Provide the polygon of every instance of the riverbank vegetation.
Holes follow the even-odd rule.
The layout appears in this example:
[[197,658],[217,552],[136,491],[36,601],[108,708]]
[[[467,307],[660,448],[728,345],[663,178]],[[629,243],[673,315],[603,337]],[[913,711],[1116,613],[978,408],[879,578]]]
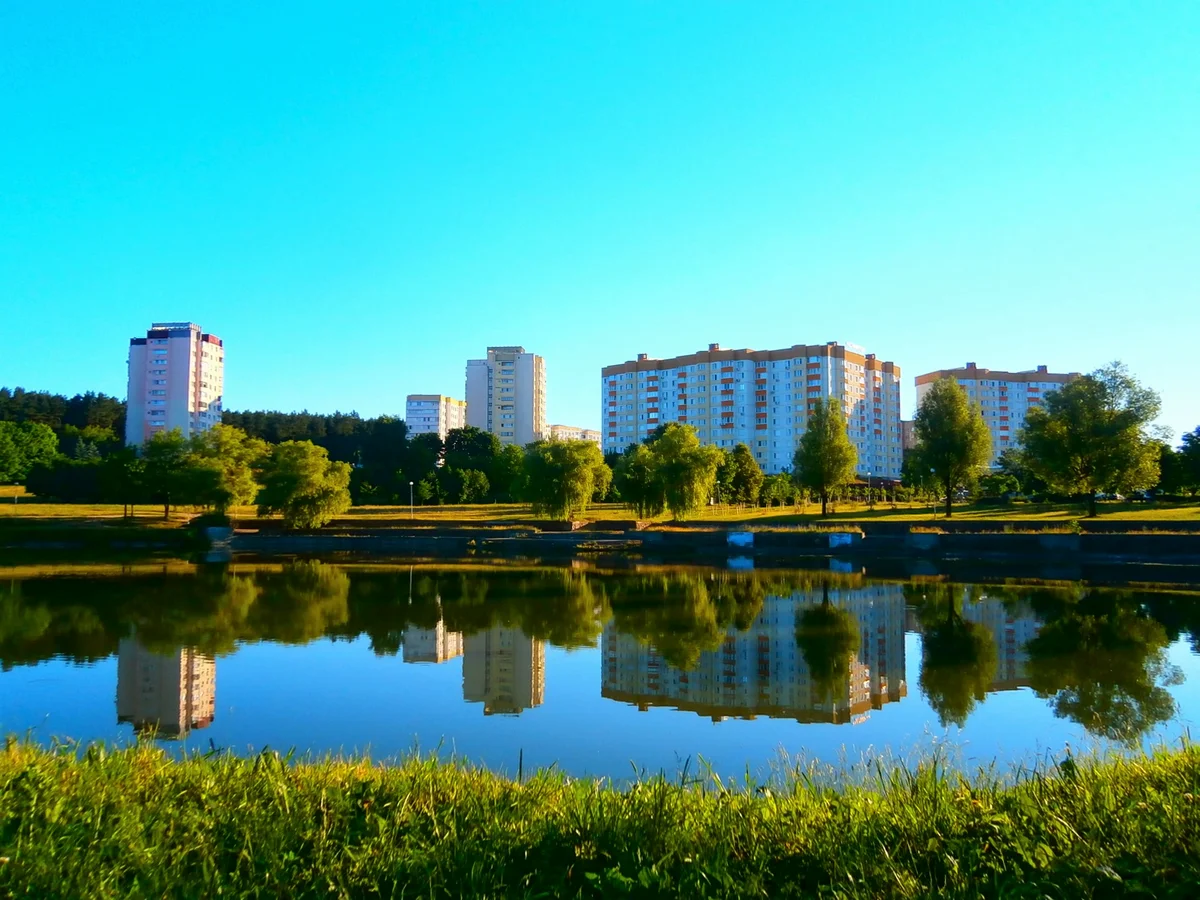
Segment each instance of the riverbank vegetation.
[[294,764],[270,752],[246,759],[223,755],[176,760],[151,746],[46,750],[11,741],[0,757],[0,892],[47,898],[174,897],[627,896],[736,897],[1025,897],[1192,896],[1200,875],[1200,753],[1191,747],[1099,762],[1067,758],[1008,784],[984,774],[969,780],[945,772],[935,759],[913,769],[870,764],[836,782],[802,766],[774,785],[733,785],[702,777],[646,778],[622,787],[545,772],[510,780],[469,766],[414,758],[388,767],[357,758]]
[[[765,476],[753,451],[743,443],[730,448],[702,445],[694,427],[676,422],[662,424],[642,442],[601,458],[594,443],[541,441],[522,447],[501,444],[497,436],[472,427],[409,436],[405,421],[395,417],[227,412],[221,425],[188,441],[172,433],[156,434],[137,452],[122,445],[123,405],[101,394],[66,397],[0,388],[0,481],[18,481],[42,499],[81,504],[159,505],[167,519],[173,506],[200,506],[222,514],[255,504],[259,515],[279,514],[287,527],[317,528],[354,507],[495,506],[522,504],[524,514],[560,520],[621,517],[589,507],[618,504],[638,519],[728,518],[732,506],[738,519],[808,514],[809,505],[819,500],[823,514],[842,515],[861,503],[869,517],[940,504],[949,518],[957,502],[972,501],[965,512],[987,516],[986,505],[1021,517],[1074,498],[1083,518],[1116,510],[1101,501],[1136,494],[1142,499],[1194,497],[1200,490],[1200,429],[1186,435],[1178,450],[1162,440],[1151,427],[1159,398],[1116,362],[1033,400],[1024,431],[1007,437],[1008,399],[971,397],[950,377],[930,387],[913,422],[917,445],[906,452],[901,484],[868,472],[864,479],[838,398],[812,399],[808,423],[789,470]],[[992,435],[982,414],[984,402],[996,419]],[[1002,448],[997,469],[989,471],[986,463]]]

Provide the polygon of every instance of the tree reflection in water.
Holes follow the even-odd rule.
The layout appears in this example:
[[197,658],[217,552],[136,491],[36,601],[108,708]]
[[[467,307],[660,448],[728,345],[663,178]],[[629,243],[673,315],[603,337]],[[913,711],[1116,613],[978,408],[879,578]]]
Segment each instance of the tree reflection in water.
[[[865,621],[842,601],[831,602],[830,588],[855,591],[873,582],[826,572],[735,572],[701,569],[597,570],[524,566],[432,565],[361,567],[301,561],[262,566],[164,566],[154,572],[98,577],[25,577],[0,580],[0,669],[56,658],[88,664],[117,654],[120,640],[133,634],[150,653],[170,654],[182,649],[219,657],[250,641],[302,644],[323,637],[344,641],[365,636],[376,655],[399,654],[408,632],[438,630],[468,636],[497,627],[517,629],[528,638],[567,648],[596,646],[606,627],[656,651],[664,663],[683,672],[755,625],[767,598],[794,598],[796,616],[794,642],[812,679],[815,697],[846,696]],[[920,686],[942,724],[964,724],[989,691],[1022,683],[1048,701],[1054,713],[1108,739],[1135,741],[1177,712],[1169,688],[1183,677],[1165,656],[1170,641],[1187,636],[1200,650],[1200,604],[1193,594],[1104,590],[1084,587],[980,587],[930,582],[906,584],[904,594],[924,634]],[[1031,624],[1024,647],[1003,646],[1004,624],[987,618],[1004,609],[1014,618]],[[1019,655],[1019,664],[1005,656],[1006,676],[998,681],[998,650]]]

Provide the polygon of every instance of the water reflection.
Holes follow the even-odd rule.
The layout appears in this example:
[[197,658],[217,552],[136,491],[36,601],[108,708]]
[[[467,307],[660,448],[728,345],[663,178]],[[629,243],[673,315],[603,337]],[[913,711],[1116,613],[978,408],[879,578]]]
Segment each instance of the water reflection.
[[118,655],[117,700],[117,719],[119,723],[130,723],[138,734],[149,733],[166,738],[185,737],[191,730],[205,728],[213,722],[215,715],[215,659],[192,648],[184,648],[169,654],[151,651],[135,637],[120,639]]
[[[549,706],[547,699],[547,648],[596,648],[590,695],[643,710],[665,707],[713,718],[768,718],[813,723],[865,723],[875,710],[910,704],[917,687],[930,712],[928,725],[964,727],[978,716],[991,694],[1014,691],[1096,736],[1133,743],[1181,712],[1175,691],[1186,675],[1166,652],[1181,637],[1200,649],[1200,602],[1191,594],[1060,586],[978,586],[937,581],[881,582],[850,573],[687,569],[616,570],[465,566],[359,567],[300,561],[264,566],[166,566],[156,569],[59,578],[36,573],[0,581],[0,672],[57,659],[86,666],[116,656],[117,719],[137,730],[182,737],[215,721],[215,670],[221,659],[258,643],[305,646],[318,641],[363,642],[380,660],[461,669],[461,699],[486,716],[514,716]],[[919,634],[920,659],[913,661],[916,687],[906,682],[905,632]],[[368,692],[372,686],[347,680],[346,693]],[[22,722],[2,721],[4,727],[20,731]]]
[[667,706],[711,717],[715,722],[728,717],[753,718],[760,715],[809,722],[846,722],[905,696],[904,607],[902,586],[886,584],[842,589],[826,586],[767,596],[755,600],[756,614],[744,627],[730,626],[716,636],[715,646],[687,654],[685,664],[675,664],[654,641],[655,634],[627,630],[628,621],[615,618],[604,630],[601,644],[603,697],[635,704],[641,711],[653,706]]

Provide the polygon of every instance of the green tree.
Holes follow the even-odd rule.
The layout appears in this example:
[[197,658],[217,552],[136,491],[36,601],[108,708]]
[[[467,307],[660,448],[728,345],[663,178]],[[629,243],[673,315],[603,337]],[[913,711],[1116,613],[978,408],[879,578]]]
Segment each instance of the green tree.
[[586,510],[600,482],[606,484],[611,477],[599,447],[591,441],[568,441],[551,440],[534,442],[525,451],[525,490],[527,499],[531,502],[534,514],[569,521]]
[[970,486],[990,459],[991,437],[978,404],[968,400],[966,393],[952,376],[946,376],[935,382],[922,400],[914,421],[914,431],[917,443],[914,453],[917,465],[930,470],[944,493],[946,518],[951,517],[955,490]]
[[1041,406],[1030,409],[1020,436],[1026,464],[1054,490],[1066,494],[1081,494],[1086,498],[1089,516],[1096,516],[1096,492],[1130,492],[1155,486],[1159,477],[1159,449],[1149,433],[1149,425],[1158,414],[1161,405],[1157,393],[1141,385],[1121,363],[1117,362],[1068,383],[1044,397]]
[[216,490],[216,478],[212,469],[197,466],[190,457],[189,444],[177,427],[176,429],[154,433],[142,448],[142,484],[149,500],[163,505],[163,519],[168,519],[172,506],[196,504]]
[[294,528],[318,528],[350,507],[349,483],[351,470],[349,464],[330,460],[327,451],[309,441],[288,441],[274,447],[262,463],[260,479],[262,486],[257,499],[259,515],[282,514],[285,527]]
[[0,483],[12,482],[23,483],[33,467],[40,464],[45,465],[50,463],[58,453],[58,439],[53,429],[42,423],[29,421],[20,423],[0,421]]
[[733,449],[731,456],[731,476],[730,485],[732,502],[747,505],[757,505],[764,474],[746,443],[738,443]]
[[816,403],[810,415],[808,423],[793,457],[793,477],[798,487],[810,490],[820,497],[823,517],[828,514],[828,500],[831,493],[854,480],[857,461],[857,452],[848,435],[845,417],[839,401],[829,396],[825,401]]
[[473,426],[452,429],[448,432],[445,440],[444,455],[445,465],[461,470],[473,469],[483,473],[491,472],[502,451],[502,446],[498,436]]
[[231,507],[249,505],[255,501],[259,487],[255,475],[255,469],[271,450],[264,440],[251,437],[242,430],[232,426],[217,424],[210,429],[193,437],[190,444],[191,456],[190,463],[208,470],[211,474],[205,481],[208,489],[201,501],[225,515]]
[[641,520],[661,515],[666,505],[665,493],[657,472],[657,458],[646,444],[632,444],[626,448],[614,472],[614,484],[623,501],[632,508]]
[[460,470],[447,465],[441,471],[441,480],[444,495],[453,503],[468,504],[484,502],[489,492],[489,484],[487,476],[481,470],[471,469]]
[[796,495],[796,489],[790,473],[785,472],[773,475],[766,476],[760,489],[759,497],[762,504],[768,506],[777,506],[793,503]]
[[1200,491],[1200,426],[1191,432],[1183,435],[1182,443],[1177,451],[1172,451],[1173,458],[1168,463],[1164,453],[1164,476],[1169,466],[1174,479],[1174,489],[1166,488],[1171,493],[1186,493],[1193,496]]
[[661,484],[665,504],[676,520],[681,520],[705,505],[712,496],[717,470],[722,458],[720,449],[701,445],[694,427],[677,423],[668,423],[660,436],[649,446],[655,461],[653,469]]
[[493,462],[488,477],[492,499],[497,502],[515,502],[521,497],[523,489],[524,465],[524,448],[514,444],[503,446]]

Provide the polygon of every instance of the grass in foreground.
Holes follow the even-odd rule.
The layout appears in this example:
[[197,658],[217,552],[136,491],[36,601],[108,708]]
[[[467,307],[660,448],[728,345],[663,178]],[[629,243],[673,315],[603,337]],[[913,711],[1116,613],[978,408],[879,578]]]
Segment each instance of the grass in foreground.
[[221,757],[176,762],[152,747],[56,754],[11,742],[0,764],[0,895],[87,898],[115,897],[760,896],[916,897],[927,896],[1101,897],[1140,893],[1160,897],[1192,897],[1200,876],[1200,752],[1193,749],[1060,767],[1006,786],[990,780],[965,781],[929,765],[914,771],[879,769],[872,785],[829,790],[798,774],[787,790],[737,790],[711,782],[684,787],[658,778],[621,788],[541,773],[522,785],[479,770],[418,759],[387,768],[362,760],[288,765],[272,754],[249,759]]

